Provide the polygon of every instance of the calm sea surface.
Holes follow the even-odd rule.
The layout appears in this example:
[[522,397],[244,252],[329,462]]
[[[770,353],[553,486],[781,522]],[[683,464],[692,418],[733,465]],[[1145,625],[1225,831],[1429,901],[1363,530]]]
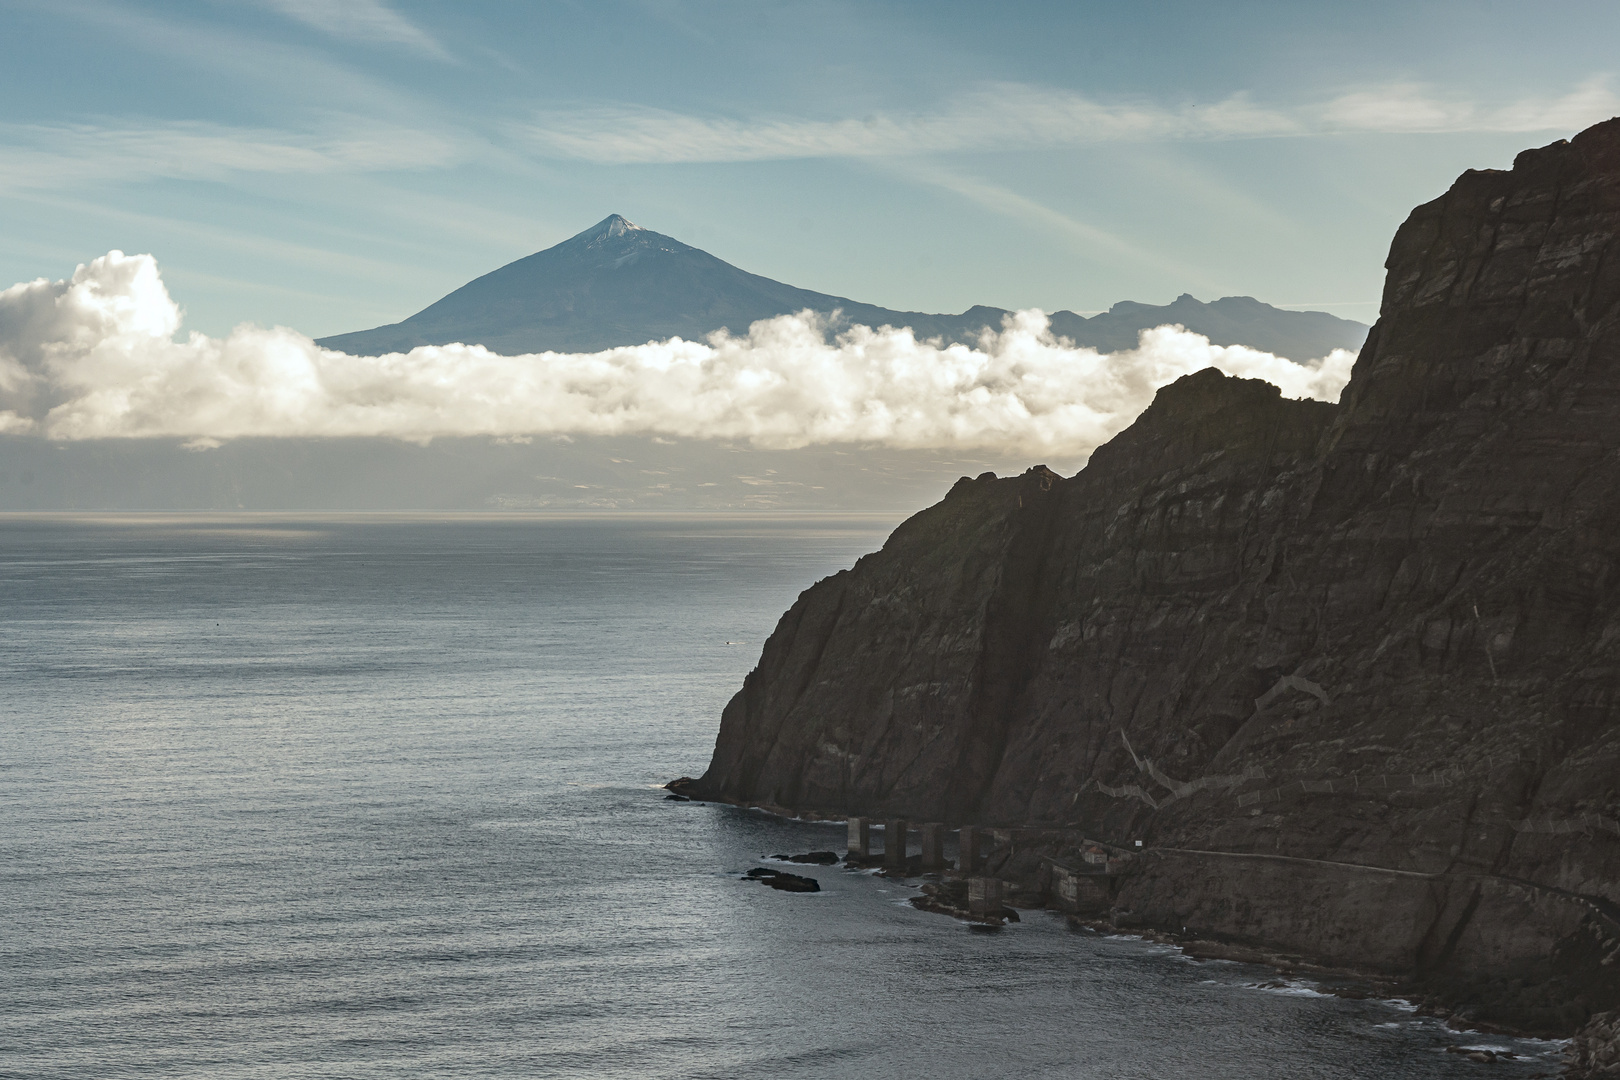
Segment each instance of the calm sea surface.
[[0,1077],[191,1077],[1415,1077],[1475,1075],[1481,1068],[1441,1049],[1458,1041],[1542,1056],[1491,1068],[1494,1076],[1552,1072],[1552,1045],[1456,1036],[1391,1004],[1258,988],[1273,973],[1240,965],[1194,963],[1163,947],[1074,931],[1043,912],[989,934],[905,906],[910,889],[868,875],[814,866],[823,893],[787,895],[738,878],[767,853],[842,846],[841,830],[722,807],[665,802],[659,783],[705,767],[722,706],[754,663],[767,632],[802,588],[880,545],[891,522],[874,520],[0,516]]

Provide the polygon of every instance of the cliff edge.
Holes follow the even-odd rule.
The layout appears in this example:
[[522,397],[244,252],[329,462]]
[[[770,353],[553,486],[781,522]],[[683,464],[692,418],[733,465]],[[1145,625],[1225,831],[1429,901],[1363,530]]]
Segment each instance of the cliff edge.
[[[1119,927],[1165,928],[1410,978],[1478,1020],[1565,1033],[1620,999],[1620,551],[1620,119],[1518,157],[1511,171],[1471,171],[1405,221],[1391,247],[1382,307],[1339,405],[1282,399],[1275,387],[1204,371],[1165,387],[1142,417],[1068,480],[1039,467],[1015,478],[962,479],[943,501],[902,524],[880,551],[806,591],[784,617],[725,715],[700,795],[833,815],[863,813],[1044,831],[1049,855],[1069,832],[1145,848],[1094,902]],[[1005,853],[1008,875],[1033,865]]]

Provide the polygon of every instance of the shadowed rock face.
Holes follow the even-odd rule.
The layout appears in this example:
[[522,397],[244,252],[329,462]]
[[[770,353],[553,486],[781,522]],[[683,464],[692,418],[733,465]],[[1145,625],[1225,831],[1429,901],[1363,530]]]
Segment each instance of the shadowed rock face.
[[1114,887],[1106,912],[1117,925],[1166,927],[1412,977],[1481,1018],[1555,1032],[1620,1003],[1620,801],[1620,218],[1620,119],[1519,157],[1511,171],[1467,172],[1444,196],[1415,210],[1393,240],[1382,309],[1340,405],[1282,400],[1274,387],[1204,371],[1164,388],[1151,408],[1070,480],[1038,468],[1016,478],[965,480],[852,568],[809,588],[785,616],[724,718],[703,794],[808,810],[1076,830],[1114,842],[1144,839],[1146,855]]

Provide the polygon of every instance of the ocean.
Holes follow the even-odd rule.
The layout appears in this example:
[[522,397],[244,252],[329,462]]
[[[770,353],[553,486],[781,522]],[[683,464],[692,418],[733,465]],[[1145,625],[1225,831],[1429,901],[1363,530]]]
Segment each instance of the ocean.
[[772,853],[843,847],[843,828],[721,806],[666,801],[661,783],[705,768],[722,708],[801,589],[881,545],[893,518],[728,517],[0,515],[0,1077],[551,1077],[1014,1078],[1463,1077],[1481,1068],[1444,1048],[1487,1045],[1522,1055],[1490,1068],[1504,1077],[1556,1072],[1557,1044],[1453,1033],[1398,1002],[1344,999],[1258,966],[1193,961],[1167,946],[1073,929],[1049,912],[990,933],[908,906],[909,886],[837,867],[794,867],[822,882],[819,894],[779,893],[740,876]]

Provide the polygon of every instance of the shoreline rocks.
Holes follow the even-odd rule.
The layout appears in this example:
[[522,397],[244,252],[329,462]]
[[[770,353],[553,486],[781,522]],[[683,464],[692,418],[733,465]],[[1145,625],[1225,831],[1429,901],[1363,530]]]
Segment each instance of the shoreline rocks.
[[1593,1017],[1573,1039],[1568,1060],[1566,1075],[1581,1080],[1599,1080],[1603,1078],[1620,1077],[1620,1012],[1610,1011]]
[[764,867],[754,867],[743,875],[744,879],[759,881],[777,890],[791,892],[818,892],[821,888],[819,882],[813,878]]
[[1003,905],[997,912],[975,912],[970,907],[968,882],[963,879],[947,879],[942,881],[928,882],[922,886],[922,894],[908,900],[912,905],[920,910],[946,915],[963,921],[991,926],[998,926],[1021,921],[1019,914],[1013,907]]
[[827,865],[836,865],[839,861],[839,857],[835,851],[817,851],[803,854],[793,855],[777,854],[770,857],[779,861],[802,864]]

